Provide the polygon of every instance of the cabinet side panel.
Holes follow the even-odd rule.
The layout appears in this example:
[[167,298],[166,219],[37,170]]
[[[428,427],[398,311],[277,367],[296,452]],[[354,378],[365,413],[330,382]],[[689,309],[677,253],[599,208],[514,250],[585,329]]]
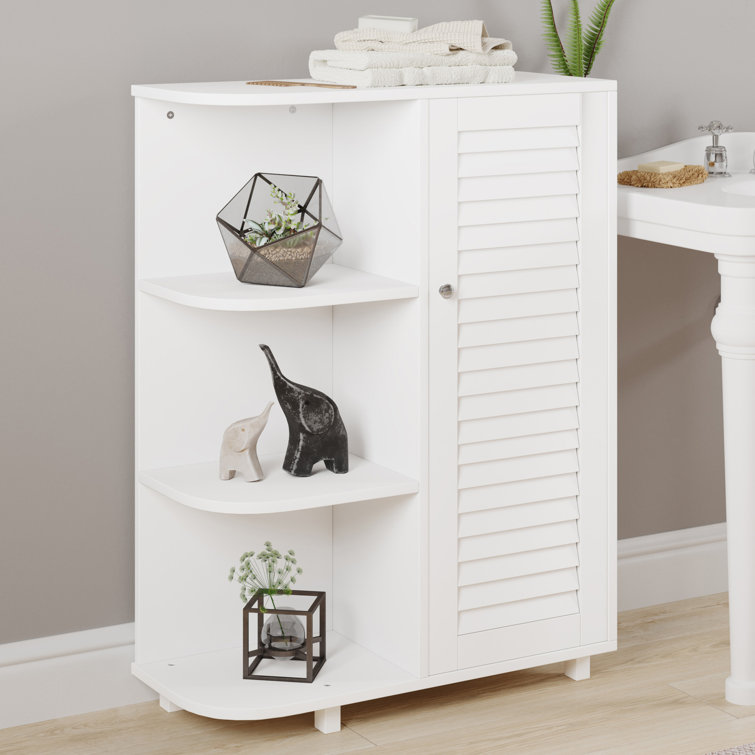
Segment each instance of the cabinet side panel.
[[582,168],[580,270],[580,428],[580,611],[582,619],[582,645],[616,639],[616,219],[616,95],[612,93],[583,94],[583,114],[580,142]]
[[337,632],[416,676],[420,675],[420,588],[421,576],[417,567],[420,523],[418,514],[419,500],[417,495],[333,507],[333,628]]
[[420,155],[424,142],[423,122],[423,102],[404,102],[358,103],[335,105],[333,112],[333,163],[334,181],[333,202],[343,234],[343,243],[335,255],[335,261],[342,265],[413,283],[419,283],[420,259],[423,219],[418,213],[423,182]]

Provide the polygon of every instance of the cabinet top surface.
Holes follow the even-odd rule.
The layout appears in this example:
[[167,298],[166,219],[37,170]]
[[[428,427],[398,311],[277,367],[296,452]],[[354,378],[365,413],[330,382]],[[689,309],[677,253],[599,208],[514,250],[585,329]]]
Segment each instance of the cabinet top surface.
[[[411,100],[465,97],[479,97],[532,94],[603,92],[616,90],[616,82],[611,80],[567,77],[540,73],[517,72],[515,81],[508,84],[453,85],[433,86],[347,89],[320,88],[304,86],[296,87],[250,86],[245,81],[134,85],[131,92],[134,97],[186,104],[218,106],[257,106]],[[312,79],[295,79],[306,83]]]

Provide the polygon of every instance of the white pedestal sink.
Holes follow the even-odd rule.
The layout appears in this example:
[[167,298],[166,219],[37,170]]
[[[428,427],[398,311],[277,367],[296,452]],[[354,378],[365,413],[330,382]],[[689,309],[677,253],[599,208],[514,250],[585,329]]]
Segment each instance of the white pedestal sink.
[[[620,186],[618,193],[618,231],[622,235],[699,250],[715,254],[721,279],[721,298],[711,328],[722,362],[731,657],[731,671],[726,683],[726,700],[739,705],[755,705],[755,175],[749,173],[755,142],[755,133],[732,133],[720,137],[728,151],[730,178],[714,177],[700,185],[678,189],[642,189]],[[619,170],[635,169],[639,163],[654,160],[673,160],[690,164],[702,164],[709,137],[697,137],[619,161]]]

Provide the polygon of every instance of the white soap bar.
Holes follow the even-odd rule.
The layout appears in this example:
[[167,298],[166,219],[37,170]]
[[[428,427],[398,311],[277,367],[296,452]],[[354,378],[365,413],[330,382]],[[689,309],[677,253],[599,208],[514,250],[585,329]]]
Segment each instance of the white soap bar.
[[639,171],[657,173],[665,173],[678,171],[684,168],[684,164],[677,162],[661,160],[640,164],[637,169]]
[[416,31],[418,27],[418,18],[372,15],[360,17],[358,21],[358,29],[380,29],[410,33]]

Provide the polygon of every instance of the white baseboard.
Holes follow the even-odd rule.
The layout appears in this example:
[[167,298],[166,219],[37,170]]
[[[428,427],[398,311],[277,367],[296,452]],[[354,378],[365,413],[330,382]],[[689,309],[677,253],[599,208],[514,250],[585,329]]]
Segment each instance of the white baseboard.
[[132,676],[130,669],[134,656],[134,624],[120,625],[0,645],[0,728],[4,728],[157,699],[156,693]]
[[622,611],[727,591],[726,524],[711,525],[622,540],[618,544],[618,610]]
[[[62,635],[0,645],[0,728],[9,727],[157,699],[155,693],[132,676],[130,666],[134,656],[134,624],[125,624]],[[707,526],[623,540],[618,543],[618,606],[620,611],[727,591],[726,538],[725,523]]]

